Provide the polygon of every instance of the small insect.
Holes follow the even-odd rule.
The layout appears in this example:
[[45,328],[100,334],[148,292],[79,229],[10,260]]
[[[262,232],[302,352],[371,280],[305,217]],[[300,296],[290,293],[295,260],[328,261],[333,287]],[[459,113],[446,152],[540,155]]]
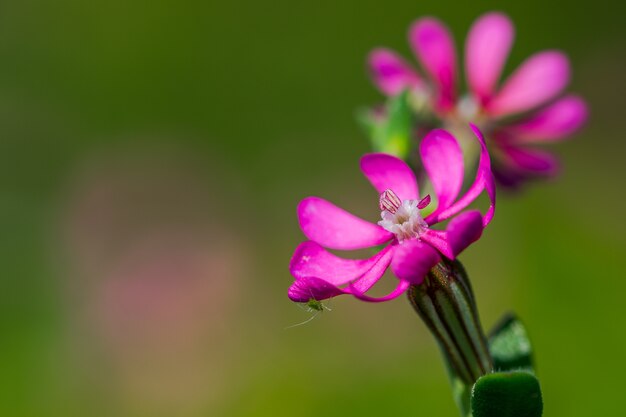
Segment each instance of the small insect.
[[326,310],[327,311],[332,311],[331,309],[320,301],[312,297],[305,303],[299,304],[300,308],[305,308],[307,313],[315,313],[311,317],[304,321],[300,323],[286,327],[285,329],[296,327],[306,324],[314,319],[321,313]]
[[329,311],[331,310],[322,303],[322,302],[317,300],[313,298],[310,298],[305,305],[307,307],[307,311],[312,312],[312,311],[316,311],[320,312],[324,310],[324,309],[328,309]]

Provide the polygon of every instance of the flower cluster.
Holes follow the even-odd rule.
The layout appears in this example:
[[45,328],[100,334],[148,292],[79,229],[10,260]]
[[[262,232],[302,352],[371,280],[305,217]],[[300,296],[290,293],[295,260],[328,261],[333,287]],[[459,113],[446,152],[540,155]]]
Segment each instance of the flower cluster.
[[[428,78],[423,77],[398,55],[388,49],[376,49],[370,54],[369,62],[374,81],[381,91],[390,96],[407,95],[418,122],[434,118],[439,127],[432,130],[419,142],[420,167],[429,181],[426,188],[435,195],[420,192],[414,171],[404,160],[386,153],[367,154],[361,158],[361,171],[377,191],[381,217],[377,223],[367,222],[318,197],[305,198],[297,208],[301,228],[308,240],[298,246],[290,262],[290,271],[295,279],[288,292],[289,298],[296,302],[318,301],[347,293],[361,300],[375,302],[391,300],[402,294],[411,286],[419,286],[435,267],[454,260],[466,248],[480,237],[494,215],[496,179],[502,184],[515,186],[528,179],[553,173],[557,164],[552,156],[531,146],[536,144],[560,140],[577,130],[586,121],[587,109],[583,100],[573,95],[560,96],[570,79],[569,63],[565,55],[557,51],[544,51],[531,56],[499,87],[498,82],[513,40],[513,24],[501,13],[488,13],[477,20],[470,30],[465,47],[465,64],[469,93],[458,97],[456,54],[453,40],[447,28],[435,18],[421,18],[413,24],[409,33],[409,41]],[[382,297],[368,296],[368,291],[378,282],[389,267],[399,281],[394,290]],[[378,247],[378,252],[370,258],[353,260],[337,256],[327,250],[354,250]],[[485,213],[467,207],[484,192],[491,203]],[[468,137],[478,146],[476,162],[461,150],[468,146]],[[474,180],[464,186],[466,167],[477,166]],[[486,144],[482,131],[489,137]]]
[[394,96],[408,89],[416,111],[434,116],[440,126],[454,131],[457,126],[464,126],[469,122],[476,124],[485,133],[494,161],[494,174],[503,186],[516,186],[528,179],[553,175],[557,169],[557,162],[552,155],[532,146],[565,139],[583,125],[587,117],[587,107],[582,99],[574,95],[560,96],[570,79],[570,68],[568,59],[561,51],[549,50],[534,54],[524,62],[499,86],[498,82],[514,39],[514,29],[509,17],[493,11],[478,18],[471,27],[465,43],[465,70],[469,93],[458,96],[456,54],[454,42],[446,26],[436,19],[428,17],[417,20],[409,29],[409,43],[427,78],[423,76],[395,52],[384,48],[375,49],[369,56],[369,67],[375,84],[385,95]]

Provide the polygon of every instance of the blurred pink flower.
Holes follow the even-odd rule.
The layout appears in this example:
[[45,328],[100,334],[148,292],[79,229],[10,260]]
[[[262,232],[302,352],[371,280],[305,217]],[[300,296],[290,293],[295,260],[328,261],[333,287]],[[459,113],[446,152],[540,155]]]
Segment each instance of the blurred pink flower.
[[469,93],[459,98],[457,90],[457,69],[455,45],[450,32],[439,20],[429,17],[418,19],[409,29],[409,43],[429,80],[425,80],[414,68],[393,51],[383,48],[375,49],[370,53],[368,61],[374,83],[386,95],[393,96],[407,89],[411,90],[414,101],[429,108],[445,127],[456,124],[471,122],[479,126],[487,136],[494,161],[494,174],[503,185],[515,186],[529,178],[553,175],[557,169],[557,162],[551,154],[533,148],[533,145],[563,140],[581,127],[587,119],[587,106],[582,99],[574,95],[560,96],[570,79],[570,65],[567,57],[561,51],[549,50],[534,54],[524,62],[498,87],[498,82],[514,39],[514,28],[509,18],[502,13],[492,12],[479,17],[470,28],[465,45],[465,68]]
[[[289,297],[295,302],[306,302],[311,299],[320,300],[347,293],[366,301],[387,301],[400,295],[412,284],[420,284],[430,269],[440,261],[440,255],[453,259],[480,236],[484,228],[492,219],[495,208],[495,190],[489,157],[481,133],[473,127],[481,148],[480,160],[475,180],[463,196],[457,200],[464,178],[464,167],[462,151],[456,139],[445,130],[437,129],[428,134],[420,144],[420,154],[437,198],[437,208],[423,219],[420,211],[430,203],[430,196],[420,197],[414,173],[406,163],[396,157],[382,153],[368,154],[361,159],[361,171],[380,194],[381,221],[376,224],[365,221],[318,197],[310,197],[303,200],[298,207],[299,222],[304,233],[310,240],[303,243],[296,249],[289,268],[295,280],[288,292]],[[390,294],[376,299],[365,294],[382,276],[389,266],[400,282]],[[390,243],[370,259],[350,260],[338,257],[323,248],[350,250],[374,247],[384,243]],[[488,193],[491,204],[484,216],[477,210],[461,212],[484,191]],[[445,230],[435,230],[430,227],[451,218]]]
[[[131,142],[86,156],[70,184],[58,236],[53,239],[67,283],[72,343],[81,356],[72,358],[80,372],[78,382],[106,403],[125,410],[108,415],[196,415],[201,410],[218,406],[234,365],[236,340],[232,337],[243,280],[247,277],[248,250],[237,220],[238,212],[222,206],[223,197],[238,207],[237,186],[239,178],[215,159],[167,144],[157,146]],[[93,384],[85,383],[83,378],[93,379],[92,375],[106,375]]]

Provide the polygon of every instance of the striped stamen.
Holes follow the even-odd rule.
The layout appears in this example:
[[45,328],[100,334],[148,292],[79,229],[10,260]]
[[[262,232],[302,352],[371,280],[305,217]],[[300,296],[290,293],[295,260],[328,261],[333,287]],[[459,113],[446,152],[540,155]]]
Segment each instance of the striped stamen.
[[385,210],[393,214],[395,214],[400,207],[402,203],[398,196],[390,189],[386,189],[380,196],[379,203],[379,207],[381,211]]

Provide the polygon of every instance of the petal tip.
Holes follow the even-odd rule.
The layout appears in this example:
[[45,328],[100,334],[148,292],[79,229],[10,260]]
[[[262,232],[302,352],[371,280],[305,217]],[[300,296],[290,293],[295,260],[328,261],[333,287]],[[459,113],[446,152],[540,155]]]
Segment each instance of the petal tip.
[[570,81],[571,73],[569,59],[562,51],[554,50],[544,50],[533,55],[525,60],[505,82],[501,89],[486,105],[486,111],[493,117],[502,117],[513,114],[527,111],[542,105],[554,98],[561,92]]
[[433,16],[424,16],[412,22],[409,28],[410,35],[414,35],[426,30],[440,30],[446,28],[445,24],[439,19]]
[[499,11],[490,11],[480,16],[476,19],[476,23],[483,22],[490,22],[494,23],[507,25],[513,28],[513,23],[511,19],[505,12]]
[[413,199],[417,199],[419,195],[415,174],[405,161],[395,156],[383,153],[370,153],[362,156],[360,160],[360,168],[363,174],[370,182],[379,193],[381,193],[388,189],[392,189],[402,200]]
[[307,302],[312,299],[319,301],[337,296],[345,293],[335,286],[321,279],[313,277],[303,277],[295,280],[289,288],[287,296],[288,294],[289,299],[295,302]]

